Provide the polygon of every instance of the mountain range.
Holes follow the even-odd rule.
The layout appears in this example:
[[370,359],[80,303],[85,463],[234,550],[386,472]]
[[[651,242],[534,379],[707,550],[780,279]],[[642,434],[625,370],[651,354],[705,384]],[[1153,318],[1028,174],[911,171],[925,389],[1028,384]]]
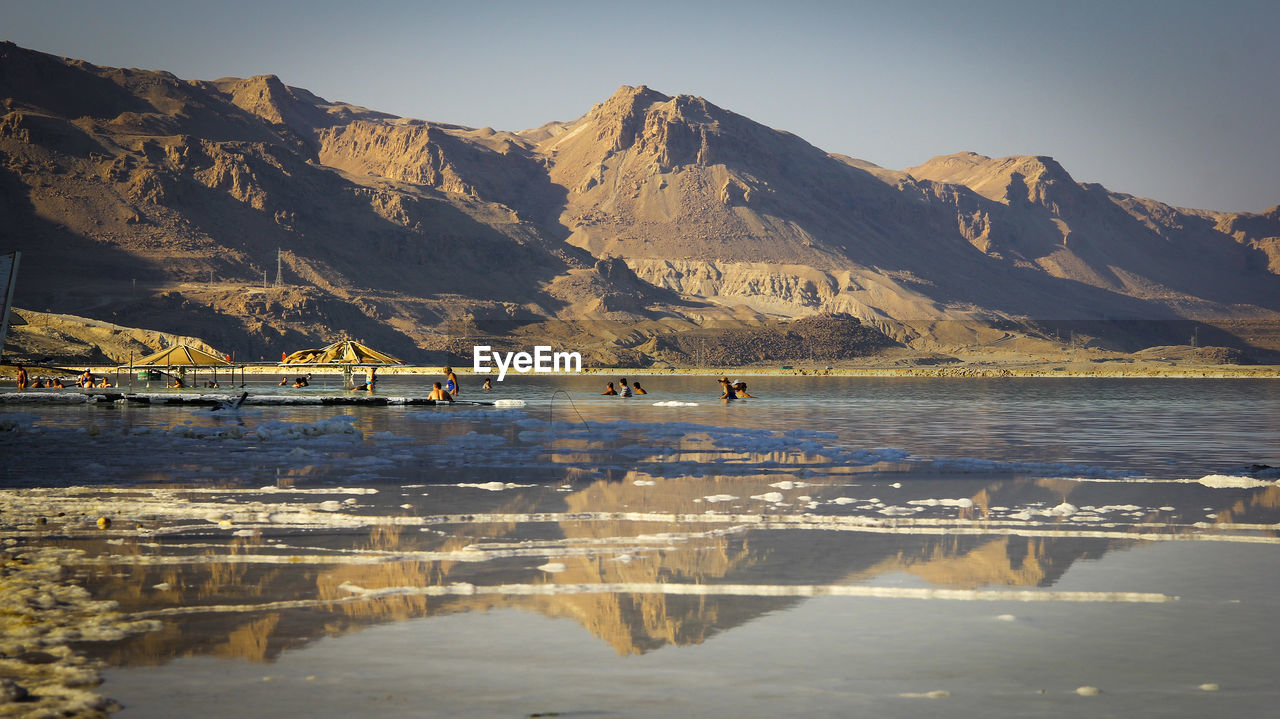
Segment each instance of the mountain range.
[[349,335],[414,362],[448,351],[466,355],[476,339],[578,345],[603,365],[689,360],[687,355],[663,355],[663,336],[785,326],[811,314],[840,318],[856,329],[920,351],[948,351],[1020,338],[1053,346],[1075,338],[1120,351],[1187,342],[1190,337],[1272,358],[1280,347],[1280,206],[1255,215],[1179,208],[1077,181],[1052,157],[953,154],[898,171],[829,152],[696,97],[625,86],[575,120],[513,132],[404,118],[320,97],[270,76],[185,81],[167,72],[101,67],[0,42],[0,251],[22,251],[15,305],[195,336],[239,357],[265,357]]

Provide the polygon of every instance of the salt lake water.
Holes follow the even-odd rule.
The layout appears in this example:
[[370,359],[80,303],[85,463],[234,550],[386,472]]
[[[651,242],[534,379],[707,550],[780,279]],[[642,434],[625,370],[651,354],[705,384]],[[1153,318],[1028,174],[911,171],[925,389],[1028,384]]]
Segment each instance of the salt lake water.
[[[5,655],[29,659],[12,673],[35,685],[39,666],[49,683],[119,701],[121,717],[214,716],[886,716],[1265,716],[1276,707],[1274,615],[1280,610],[1280,491],[1274,466],[1280,466],[1280,383],[1266,380],[1006,379],[746,377],[754,399],[722,404],[714,377],[637,377],[651,394],[625,399],[598,395],[610,377],[509,377],[488,393],[467,377],[460,400],[523,400],[523,406],[249,406],[227,413],[187,405],[0,403],[0,527],[9,555],[63,569],[40,590],[61,598],[29,624],[62,624],[55,632],[5,639]],[[420,377],[382,377],[379,395],[425,396],[431,384]],[[251,384],[250,394],[337,392],[334,377],[303,391]],[[96,661],[106,681],[94,688],[77,672]]]

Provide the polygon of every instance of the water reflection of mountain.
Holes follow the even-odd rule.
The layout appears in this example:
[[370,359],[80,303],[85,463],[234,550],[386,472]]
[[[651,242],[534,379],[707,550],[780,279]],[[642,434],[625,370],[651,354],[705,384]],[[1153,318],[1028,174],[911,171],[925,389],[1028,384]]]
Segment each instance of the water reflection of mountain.
[[[1052,507],[1066,501],[1082,506],[1125,505],[1122,518],[1107,523],[1111,536],[1032,536],[993,522],[989,533],[836,531],[828,528],[758,527],[700,520],[711,496],[749,497],[763,493],[779,476],[663,479],[634,474],[623,481],[600,481],[559,497],[563,503],[552,508],[543,488],[508,492],[502,505],[483,515],[423,532],[416,527],[379,526],[357,539],[341,534],[292,540],[370,552],[449,552],[477,545],[511,547],[521,551],[484,561],[397,559],[361,564],[238,564],[215,561],[197,564],[116,566],[107,560],[84,568],[81,580],[99,597],[116,600],[124,611],[142,611],[160,606],[263,605],[282,600],[317,600],[310,606],[249,612],[197,613],[166,621],[163,630],[92,650],[121,665],[159,663],[178,656],[204,654],[268,661],[282,650],[375,624],[455,613],[511,607],[575,621],[623,654],[641,654],[669,645],[691,645],[803,600],[794,597],[702,595],[680,596],[627,591],[583,594],[490,594],[433,596],[405,593],[352,600],[351,588],[442,587],[461,581],[477,585],[638,585],[660,583],[717,585],[860,584],[905,573],[938,588],[1050,587],[1076,562],[1133,545],[1144,532],[1193,533],[1199,521],[1270,524],[1280,515],[1280,486],[1225,491],[1194,485],[1105,484],[1056,480],[1000,480],[950,479],[911,481],[893,489],[885,484],[822,484],[806,486],[814,517],[842,510],[831,497],[892,498],[896,505],[939,497],[971,499],[972,506],[936,508],[931,516],[981,520],[999,507]],[[549,511],[562,513],[556,522],[491,521],[492,515],[524,515]],[[670,524],[599,516],[614,512],[678,515]],[[275,539],[238,538],[229,553],[255,553]],[[79,546],[106,554],[148,553],[156,550],[128,543],[122,546]],[[541,547],[564,569],[553,573],[542,569]],[[1038,531],[1065,525],[1060,518],[1043,518]],[[774,506],[769,512],[797,512],[799,508]],[[216,559],[225,549],[200,550]]]

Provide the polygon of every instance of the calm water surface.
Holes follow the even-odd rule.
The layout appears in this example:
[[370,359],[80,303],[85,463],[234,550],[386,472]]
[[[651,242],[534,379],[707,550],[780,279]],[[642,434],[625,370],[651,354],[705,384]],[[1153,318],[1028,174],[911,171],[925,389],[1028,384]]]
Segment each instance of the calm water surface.
[[[626,400],[598,395],[608,377],[510,378],[486,394],[467,377],[460,400],[522,399],[525,407],[246,407],[234,414],[175,405],[0,405],[0,525],[11,549],[59,550],[65,578],[152,629],[73,647],[106,667],[100,693],[123,704],[122,717],[315,715],[458,716],[980,716],[1263,716],[1275,706],[1273,617],[1280,608],[1280,488],[1263,465],[1280,465],[1280,382],[1236,380],[746,378],[758,399],[722,405],[713,377],[637,377],[651,394]],[[379,394],[423,396],[430,386],[419,378],[389,377],[379,383]]]

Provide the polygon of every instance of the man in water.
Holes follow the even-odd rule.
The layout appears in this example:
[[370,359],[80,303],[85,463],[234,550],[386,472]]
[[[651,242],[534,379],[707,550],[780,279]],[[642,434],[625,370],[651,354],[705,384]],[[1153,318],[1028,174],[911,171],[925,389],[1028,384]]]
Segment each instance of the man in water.
[[433,391],[429,394],[428,399],[436,401],[445,401],[452,403],[454,400],[451,394],[442,387],[440,382],[433,382]]
[[26,390],[28,383],[28,376],[24,367],[20,365],[16,365],[17,371],[16,381],[18,390]]
[[632,391],[627,379],[625,377],[620,379],[619,385],[619,395],[624,398],[632,396]]
[[738,398],[755,398],[754,396],[749,394],[747,390],[747,383],[740,381],[732,382],[732,386]]
[[647,391],[641,387],[640,383],[637,381],[633,383],[633,390],[635,395],[646,395]]
[[608,381],[606,389],[603,393],[602,391],[602,396],[614,396],[618,394],[614,387],[614,383]]

